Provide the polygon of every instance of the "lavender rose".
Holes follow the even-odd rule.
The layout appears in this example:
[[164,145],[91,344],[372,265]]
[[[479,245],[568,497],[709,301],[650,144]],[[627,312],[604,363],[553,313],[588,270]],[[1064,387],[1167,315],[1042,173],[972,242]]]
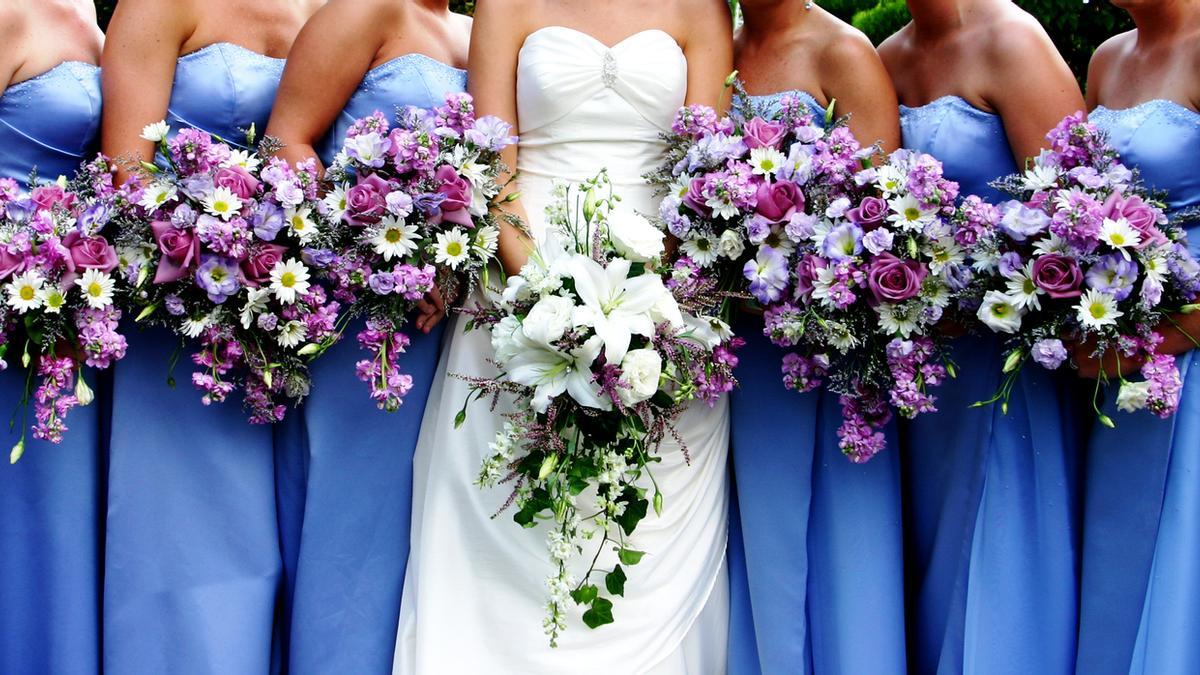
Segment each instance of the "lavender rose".
[[766,147],[778,148],[787,133],[784,124],[764,120],[756,116],[745,124],[743,142],[751,149]]
[[883,222],[888,212],[888,204],[883,198],[868,196],[863,199],[858,206],[850,209],[845,213],[848,218],[868,231],[876,227]]
[[241,166],[232,166],[220,169],[214,176],[214,186],[227,188],[242,200],[250,199],[258,192],[260,182]]
[[682,202],[699,215],[706,216],[710,215],[711,210],[706,204],[707,200],[703,193],[705,181],[704,177],[698,177],[692,179],[688,187],[688,191]]
[[924,266],[913,260],[902,260],[889,253],[884,253],[874,259],[870,265],[867,275],[867,283],[876,303],[897,303],[916,296],[920,291],[922,283],[928,273]]
[[360,177],[358,183],[347,192],[347,210],[344,218],[353,225],[364,225],[377,223],[387,212],[386,195],[391,189],[390,183],[374,174],[364,177]]
[[440,205],[440,214],[434,218],[434,222],[449,221],[468,228],[474,227],[470,214],[469,209],[472,199],[472,188],[469,182],[458,174],[452,166],[442,166],[436,171],[435,178],[442,183],[437,192],[445,196]]
[[248,287],[257,288],[269,282],[271,271],[277,263],[281,262],[286,254],[287,248],[283,246],[274,244],[260,244],[252,249],[249,256],[239,263],[240,281]]
[[801,259],[796,266],[795,274],[796,278],[795,285],[795,299],[799,300],[807,297],[812,293],[815,281],[820,270],[826,267],[826,260],[810,254]]
[[759,186],[757,193],[757,199],[756,212],[769,220],[777,223],[789,219],[795,212],[803,210],[805,203],[804,195],[798,186],[791,181],[781,180],[774,183],[764,183]]
[[1083,276],[1076,260],[1059,254],[1047,254],[1035,259],[1032,270],[1032,277],[1035,284],[1053,298],[1073,298],[1081,295],[1081,287]]
[[200,243],[194,234],[194,230],[183,230],[175,228],[170,221],[156,221],[151,223],[152,232],[161,254],[153,283],[167,283],[179,280],[185,276],[188,270],[196,261],[199,255]]

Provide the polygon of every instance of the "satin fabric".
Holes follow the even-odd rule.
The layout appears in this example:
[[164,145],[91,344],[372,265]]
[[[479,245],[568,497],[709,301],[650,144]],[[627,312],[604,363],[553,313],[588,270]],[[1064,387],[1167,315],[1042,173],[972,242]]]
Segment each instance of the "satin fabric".
[[[35,440],[28,430],[33,420],[32,400],[25,418],[21,402],[28,377],[32,388],[37,386],[37,378],[20,365],[21,344],[10,344],[7,370],[0,374],[0,411],[6,424],[0,440],[5,459],[0,466],[0,673],[86,673],[99,671],[102,518],[104,451],[101,443],[102,387],[91,373],[85,378],[100,395],[92,405],[73,409],[67,419],[68,430],[61,445]],[[16,180],[24,189],[32,168],[36,167],[40,181],[73,174],[79,164],[97,150],[101,100],[97,66],[67,61],[42,74],[11,86],[0,95],[0,177]],[[7,453],[25,433],[27,451],[15,466],[6,461]]]
[[[199,391],[190,384],[192,344],[184,345],[165,328],[140,329],[130,324],[128,356],[114,367],[104,603],[104,671],[114,675],[150,673],[264,673],[271,667],[274,618],[281,577],[281,567],[271,426],[249,425],[239,397],[204,407]],[[267,121],[284,61],[221,42],[179,58],[168,110],[173,131],[190,124],[235,143],[244,142],[238,130],[254,124],[261,132]],[[179,383],[173,388],[166,385],[169,371]]]
[[[342,340],[312,365],[312,392],[299,412],[283,421],[276,438],[277,469],[281,532],[288,591],[284,614],[289,673],[387,673],[391,667],[408,549],[412,504],[412,457],[443,340],[445,320],[427,335],[411,327],[407,332],[412,341],[399,366],[413,378],[413,387],[397,412],[380,411],[368,395],[368,385],[356,377],[355,363],[369,355],[359,348],[356,337],[365,324],[360,318],[349,325]],[[431,107],[443,104],[446,93],[465,91],[466,72],[418,54],[408,54],[371,69],[336,120],[322,146],[321,158],[328,166],[354,120],[379,111],[389,116],[399,106]]]
[[[472,484],[506,408],[492,413],[485,404],[472,405],[461,430],[452,423],[467,394],[467,383],[438,375],[414,459],[414,510],[411,552],[402,603],[394,673],[654,673],[664,675],[723,672],[728,611],[724,565],[728,506],[726,479],[728,420],[725,398],[714,407],[692,405],[675,425],[690,450],[690,467],[673,441],[665,442],[653,473],[665,496],[664,514],[644,519],[632,539],[649,554],[628,573],[627,597],[614,599],[615,623],[591,632],[573,607],[557,649],[550,649],[541,628],[546,598],[545,576],[549,570],[544,526],[525,531],[514,524],[508,511],[491,518],[509,497],[510,485],[483,490]],[[662,161],[665,149],[660,134],[667,129],[686,92],[687,60],[670,35],[658,30],[640,32],[609,48],[585,33],[552,26],[531,33],[522,48],[517,69],[518,110],[521,123],[518,171],[522,201],[535,236],[542,234],[544,208],[551,201],[553,178],[588,178],[606,165],[623,204],[653,214],[656,200],[641,177]],[[482,331],[460,335],[465,317],[457,317],[450,329],[457,336],[443,354],[438,373],[487,374],[490,336]],[[597,566],[608,569],[615,561],[612,552],[603,553]]]
[[[839,451],[836,430],[842,421],[837,396],[820,390],[801,394],[784,388],[781,376],[782,350],[764,337],[761,317],[741,316],[734,331],[747,341],[739,355],[739,387],[731,396],[731,452],[737,501],[731,517],[729,555],[731,602],[729,670],[730,674],[855,673],[905,673],[906,665],[899,459],[894,424],[887,427],[889,449],[864,465],[854,465]],[[751,97],[752,108],[768,113],[777,109],[783,94]],[[785,92],[802,99],[815,117],[824,119],[825,109],[806,92]],[[863,635],[870,635],[870,648],[864,648]]]
[[[1128,415],[1115,409],[1116,385],[1109,386],[1104,411],[1116,422],[1116,429],[1094,426],[1089,444],[1082,572],[1082,597],[1077,671],[1081,673],[1178,675],[1200,672],[1200,647],[1195,638],[1200,628],[1200,486],[1196,483],[1200,458],[1200,353],[1194,351],[1178,356],[1184,386],[1177,414],[1164,421],[1144,411]],[[1200,114],[1171,101],[1153,100],[1125,110],[1097,108],[1089,118],[1105,132],[1127,166],[1137,169],[1148,187],[1168,191],[1167,203],[1173,214],[1200,205],[1200,178],[1184,168],[1200,150]],[[1199,232],[1189,224],[1190,248],[1197,254]]]
[[[923,673],[1072,673],[1076,643],[1078,538],[1077,437],[1070,373],[1052,373],[1030,363],[1020,373],[1005,415],[999,404],[973,409],[970,404],[992,398],[1001,384],[1002,340],[990,334],[966,336],[954,341],[951,352],[959,373],[936,389],[939,411],[901,423],[907,549],[911,598],[910,657],[914,670]],[[987,183],[1017,170],[1000,117],[975,108],[959,97],[947,96],[917,108],[901,106],[903,146],[931,154],[943,162],[945,177],[960,182],[960,194],[1002,199]]]

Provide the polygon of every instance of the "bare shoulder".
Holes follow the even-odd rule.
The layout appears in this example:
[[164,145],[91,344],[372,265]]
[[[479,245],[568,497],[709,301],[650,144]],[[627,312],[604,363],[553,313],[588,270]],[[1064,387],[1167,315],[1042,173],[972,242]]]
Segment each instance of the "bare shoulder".
[[865,63],[878,63],[879,55],[867,36],[852,26],[835,18],[822,27],[826,35],[820,45],[819,60],[823,68],[832,68],[841,71],[854,69]]
[[1018,69],[1022,66],[1037,67],[1044,64],[1044,60],[1048,57],[1062,59],[1047,32],[1037,19],[1014,4],[1005,8],[1002,16],[980,28],[978,37],[981,41],[987,60],[990,64],[1007,68]]
[[711,33],[714,28],[728,30],[731,41],[733,30],[732,16],[727,0],[671,0],[676,16],[689,31],[695,30],[700,33]]
[[196,28],[204,0],[174,0],[168,3],[157,0],[119,0],[109,23],[110,29],[150,33],[159,36],[166,34],[187,36]]
[[908,55],[912,48],[912,23],[910,22],[882,42],[877,49],[878,54],[885,64],[896,64],[902,62]]
[[[1094,75],[1101,75],[1117,62],[1133,45],[1136,41],[1136,30],[1131,30],[1113,36],[1104,41],[1094,52],[1089,62],[1089,82]],[[1196,54],[1200,54],[1199,49]]]
[[15,2],[0,3],[0,37],[4,37],[6,46],[12,43],[7,40],[17,38],[28,28],[29,18],[26,3],[19,0]]
[[485,22],[504,20],[508,23],[516,23],[526,21],[526,17],[543,9],[544,0],[477,0],[475,8],[474,16]]

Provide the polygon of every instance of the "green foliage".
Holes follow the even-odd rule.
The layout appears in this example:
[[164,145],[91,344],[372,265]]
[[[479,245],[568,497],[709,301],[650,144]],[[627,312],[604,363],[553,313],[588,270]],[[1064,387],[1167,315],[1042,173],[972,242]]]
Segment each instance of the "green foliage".
[[873,43],[877,45],[905,25],[911,19],[904,0],[882,0],[873,7],[859,11],[853,16],[851,21],[853,25],[868,36]]
[[[102,28],[106,28],[110,17],[115,7],[117,0],[95,0],[99,23]],[[474,11],[477,0],[451,0],[450,5],[451,11],[471,15]]]
[[476,2],[475,0],[451,0],[450,5],[451,11],[470,15],[473,14],[475,8]]

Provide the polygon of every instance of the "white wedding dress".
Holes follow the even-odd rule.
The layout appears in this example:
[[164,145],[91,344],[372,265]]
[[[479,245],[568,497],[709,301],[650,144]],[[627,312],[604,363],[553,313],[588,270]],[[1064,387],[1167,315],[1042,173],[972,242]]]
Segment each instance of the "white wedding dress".
[[[551,572],[544,529],[522,530],[506,511],[491,519],[509,496],[509,485],[483,491],[473,484],[501,419],[482,402],[473,403],[463,428],[454,429],[453,420],[468,395],[467,384],[448,374],[491,375],[489,334],[482,331],[462,334],[465,318],[459,315],[450,327],[454,340],[442,358],[415,455],[412,542],[400,616],[394,674],[596,674],[714,675],[726,671],[728,600],[724,561],[726,545],[728,413],[724,398],[713,408],[696,403],[676,425],[690,452],[690,466],[675,443],[664,444],[654,475],[666,498],[661,518],[650,513],[633,534],[631,547],[648,552],[642,562],[627,569],[626,598],[614,598],[615,623],[592,630],[583,625],[576,607],[555,649],[541,629],[548,595],[544,580]],[[687,61],[673,38],[659,30],[642,31],[609,48],[583,32],[550,26],[529,34],[519,55],[517,94],[520,134],[518,169],[522,200],[535,235],[539,235],[554,179],[585,180],[605,167],[624,203],[642,212],[657,213],[656,202],[642,177],[662,160],[664,146],[659,134],[668,129],[686,93]]]

